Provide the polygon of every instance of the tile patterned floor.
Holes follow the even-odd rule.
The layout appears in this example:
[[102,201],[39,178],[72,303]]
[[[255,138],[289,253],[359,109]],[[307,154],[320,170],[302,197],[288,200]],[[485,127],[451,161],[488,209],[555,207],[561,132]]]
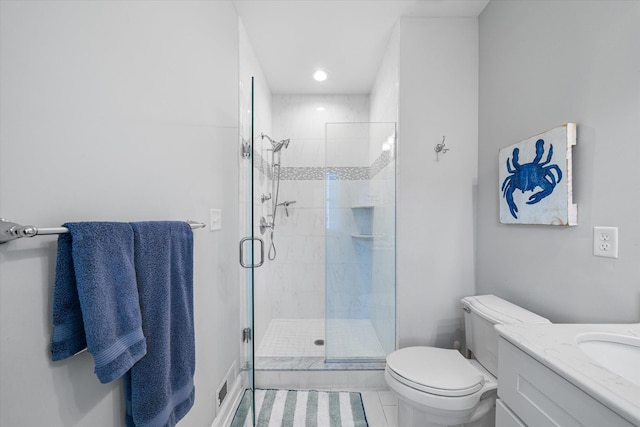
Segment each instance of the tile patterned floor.
[[[328,324],[328,334],[325,330],[325,319],[273,319],[270,323],[265,335],[256,352],[256,357],[325,357],[325,351],[328,351],[327,357],[340,359],[377,358],[384,359],[385,354],[370,321],[366,319],[329,319]],[[325,340],[325,346],[320,346],[313,343],[319,339]]]
[[365,409],[365,413],[368,421],[369,427],[397,427],[397,399],[389,390],[382,390],[378,391],[363,391],[361,392]]
[[327,351],[326,358],[331,359],[384,359],[386,355],[379,341],[375,330],[369,319],[330,319],[327,323],[328,327],[327,334]]
[[324,356],[325,347],[313,344],[316,339],[325,339],[325,328],[323,319],[273,319],[270,323],[264,337],[261,342],[256,353],[256,357],[320,357]]

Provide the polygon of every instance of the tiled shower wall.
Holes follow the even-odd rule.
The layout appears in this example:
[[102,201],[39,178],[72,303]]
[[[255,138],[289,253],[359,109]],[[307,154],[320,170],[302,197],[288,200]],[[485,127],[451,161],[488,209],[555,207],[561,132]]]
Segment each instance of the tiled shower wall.
[[[368,170],[363,179],[351,179],[343,174],[335,174],[334,179],[326,180],[327,196],[327,216],[326,239],[327,248],[326,279],[327,306],[326,315],[327,319],[366,319],[373,328],[386,353],[394,350],[395,336],[395,165],[396,130],[395,123],[378,122],[361,124],[345,123],[332,123],[327,125],[327,165],[344,162],[343,147],[347,144],[357,147],[349,160],[358,169]],[[332,332],[327,325],[327,357],[338,360],[351,358],[340,346],[332,346]],[[331,177],[331,171],[330,167],[326,176]],[[380,357],[369,353],[370,358]]]
[[[373,242],[372,254],[371,287],[371,313],[370,318],[379,340],[386,354],[391,353],[396,347],[396,337],[395,333],[396,323],[396,187],[396,164],[395,157],[370,180],[371,191],[378,196],[372,226],[373,230],[383,230],[383,234]],[[395,156],[397,145],[391,149],[391,155]]]
[[[283,207],[278,207],[274,238],[276,257],[261,274],[266,280],[257,282],[257,287],[263,287],[269,301],[257,302],[256,319],[320,319],[325,317],[325,282],[330,283],[331,302],[326,316],[337,318],[372,318],[373,322],[385,315],[370,315],[369,306],[394,308],[394,296],[376,291],[376,280],[371,279],[373,259],[384,260],[387,255],[373,255],[373,248],[380,248],[385,242],[354,241],[351,236],[362,224],[357,223],[359,210],[351,207],[376,202],[376,220],[369,216],[369,229],[375,220],[379,228],[390,219],[381,208],[390,198],[377,193],[390,190],[393,203],[394,180],[390,189],[382,177],[395,177],[389,152],[382,152],[382,144],[395,128],[393,124],[369,125],[369,97],[365,95],[353,96],[297,96],[273,95],[272,100],[272,139],[291,138],[290,146],[281,153],[281,175],[278,202],[296,201],[288,207],[288,215]],[[258,187],[265,195],[272,191],[272,158],[268,143],[256,144],[255,160]],[[346,241],[334,246],[333,236],[325,235],[326,227],[333,228],[332,219],[339,220],[341,228],[351,230],[348,234],[334,237]],[[258,215],[270,219],[273,199],[262,204],[258,201]],[[327,225],[325,221],[326,202],[335,205]],[[261,336],[260,331],[268,325],[256,325],[257,338]],[[372,294],[370,298],[358,299],[361,292]],[[386,276],[394,277],[393,262]],[[268,248],[271,243],[267,232],[264,237]],[[335,178],[335,182],[326,181],[327,173]],[[327,237],[330,245],[326,265]],[[260,311],[270,311],[266,316]]]
[[[291,138],[290,146],[281,152],[282,175],[278,202],[293,201],[297,202],[289,206],[287,216],[284,209],[278,208],[276,219],[275,242],[277,253],[276,259],[272,262],[268,290],[272,318],[325,318],[325,191],[324,171],[325,163],[325,122],[367,122],[369,114],[369,101],[367,95],[351,96],[297,96],[273,95],[272,100],[272,138],[277,140]],[[271,153],[264,150],[261,155],[271,163]],[[318,111],[317,107],[324,107],[324,111]],[[255,310],[261,309],[259,304]]]

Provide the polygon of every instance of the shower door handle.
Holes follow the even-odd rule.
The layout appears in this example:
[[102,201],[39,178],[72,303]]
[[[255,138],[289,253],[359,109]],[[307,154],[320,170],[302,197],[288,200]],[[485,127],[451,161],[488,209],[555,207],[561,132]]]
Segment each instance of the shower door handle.
[[[264,242],[261,238],[255,237],[246,237],[241,239],[239,245],[239,257],[240,265],[245,268],[257,268],[263,265],[264,261]],[[260,244],[260,262],[257,264],[244,264],[244,243],[247,241],[251,241],[253,246],[253,241],[258,241]]]

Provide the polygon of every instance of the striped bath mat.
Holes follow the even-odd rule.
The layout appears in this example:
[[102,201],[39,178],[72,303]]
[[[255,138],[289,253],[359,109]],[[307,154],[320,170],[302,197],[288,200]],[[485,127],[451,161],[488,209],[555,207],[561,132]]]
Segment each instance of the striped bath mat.
[[[255,393],[256,427],[368,427],[360,393],[352,392],[297,391],[287,390],[268,390],[256,389]],[[251,392],[247,389],[232,421],[231,427],[252,427],[251,404]]]

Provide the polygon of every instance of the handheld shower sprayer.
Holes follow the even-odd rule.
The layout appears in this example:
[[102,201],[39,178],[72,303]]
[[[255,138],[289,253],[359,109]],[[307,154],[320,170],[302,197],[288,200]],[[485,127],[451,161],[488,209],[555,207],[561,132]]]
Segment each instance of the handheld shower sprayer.
[[288,202],[278,203],[278,199],[280,183],[280,176],[281,164],[280,166],[281,150],[287,148],[290,142],[289,138],[278,141],[274,141],[271,137],[261,132],[261,139],[267,139],[271,144],[271,161],[272,175],[271,180],[272,190],[268,199],[263,194],[262,201],[271,199],[272,205],[271,222],[268,222],[265,218],[261,218],[260,229],[261,233],[265,232],[268,227],[270,230],[270,245],[268,253],[268,258],[273,261],[276,256],[276,249],[274,241],[274,235],[277,207],[284,205],[286,214],[288,217],[288,205],[296,201]]
[[281,140],[282,141],[275,141],[267,135],[263,133],[261,133],[261,137],[262,139],[267,138],[271,144],[273,153],[279,152],[284,146],[284,148],[288,148],[288,147],[290,140],[289,138]]

